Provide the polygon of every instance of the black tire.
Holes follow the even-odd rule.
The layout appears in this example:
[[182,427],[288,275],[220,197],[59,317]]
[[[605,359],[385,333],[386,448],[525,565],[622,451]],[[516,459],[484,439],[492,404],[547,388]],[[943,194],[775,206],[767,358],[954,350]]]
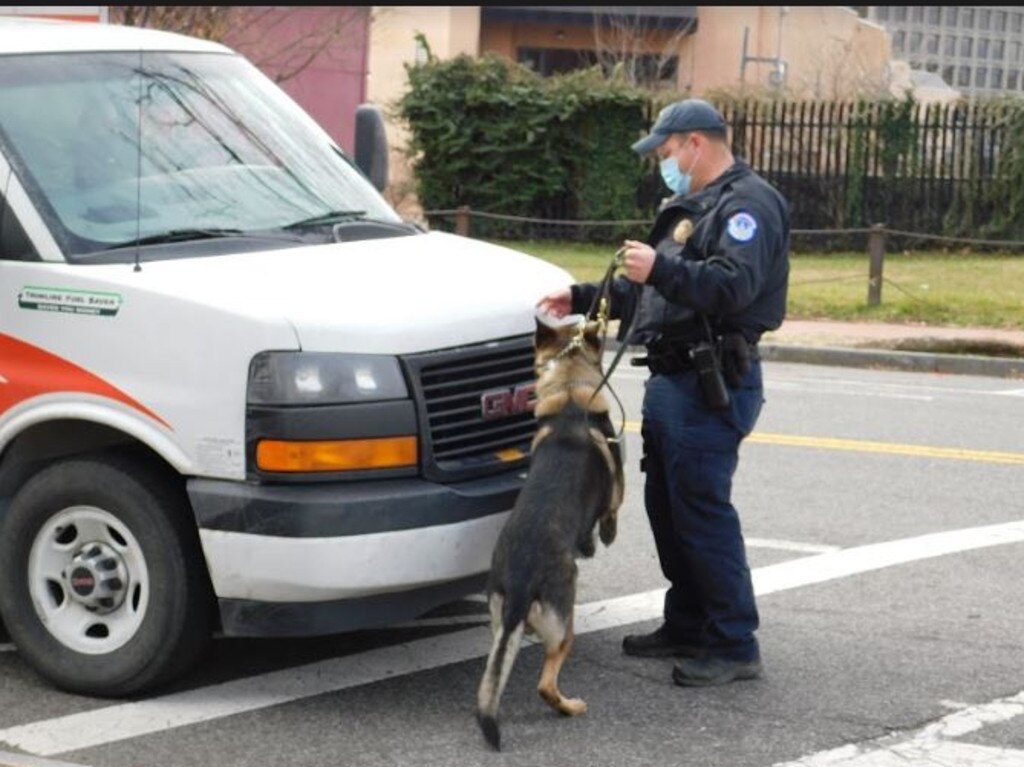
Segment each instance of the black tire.
[[[0,614],[15,645],[26,662],[55,685],[70,692],[107,697],[125,696],[146,691],[184,672],[205,650],[211,637],[214,603],[194,521],[182,483],[152,463],[130,454],[104,454],[66,460],[51,464],[30,479],[14,496],[0,532]],[[67,564],[61,572],[68,580],[45,577],[59,566],[67,548]],[[78,569],[83,557],[95,564],[96,579]],[[105,593],[116,595],[99,606],[82,601]],[[93,583],[90,595],[84,597],[78,592]],[[119,576],[112,587],[106,569]],[[94,620],[88,630],[81,630],[77,624]]]

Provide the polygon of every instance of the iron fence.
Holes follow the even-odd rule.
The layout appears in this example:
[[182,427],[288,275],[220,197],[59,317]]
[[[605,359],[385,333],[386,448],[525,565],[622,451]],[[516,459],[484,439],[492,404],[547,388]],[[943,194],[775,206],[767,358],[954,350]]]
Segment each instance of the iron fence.
[[809,228],[839,228],[883,220],[897,229],[939,232],[959,231],[954,217],[959,203],[973,206],[972,219],[979,224],[991,220],[993,201],[987,200],[983,190],[998,176],[1000,157],[1009,138],[1008,126],[1021,107],[1008,104],[955,103],[946,105],[905,102],[744,102],[720,105],[732,133],[732,150],[778,189],[790,202],[794,226]]

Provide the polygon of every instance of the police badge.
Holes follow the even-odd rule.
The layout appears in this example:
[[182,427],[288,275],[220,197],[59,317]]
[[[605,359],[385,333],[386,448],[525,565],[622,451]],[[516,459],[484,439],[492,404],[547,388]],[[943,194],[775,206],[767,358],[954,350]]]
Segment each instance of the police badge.
[[694,228],[691,219],[682,219],[677,225],[673,232],[673,237],[674,241],[680,244],[685,244],[685,243],[692,233]]

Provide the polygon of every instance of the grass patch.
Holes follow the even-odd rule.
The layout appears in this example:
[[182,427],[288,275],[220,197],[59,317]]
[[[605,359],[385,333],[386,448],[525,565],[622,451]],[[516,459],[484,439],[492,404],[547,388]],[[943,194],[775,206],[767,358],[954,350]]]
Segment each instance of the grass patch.
[[[882,303],[875,307],[867,306],[868,262],[867,253],[847,253],[825,254],[803,253],[792,255],[787,317],[797,319],[821,319],[910,323],[969,327],[973,326],[1024,329],[1024,256],[1005,254],[970,254],[939,252],[887,253],[883,272]],[[596,281],[602,277],[615,251],[615,246],[557,242],[501,241],[503,245],[534,255],[564,268],[578,281]]]

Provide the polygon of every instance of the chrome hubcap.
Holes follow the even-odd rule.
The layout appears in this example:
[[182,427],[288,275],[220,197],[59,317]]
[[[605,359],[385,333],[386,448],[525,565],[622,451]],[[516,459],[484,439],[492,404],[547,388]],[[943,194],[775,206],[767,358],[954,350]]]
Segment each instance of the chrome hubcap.
[[95,655],[109,653],[123,646],[136,634],[145,616],[151,587],[147,564],[140,545],[127,526],[111,513],[93,506],[76,506],[64,509],[53,516],[38,532],[30,550],[28,568],[28,588],[37,615],[50,634],[63,645],[78,652]]
[[101,614],[109,613],[117,609],[124,601],[129,581],[128,572],[123,559],[115,549],[104,543],[99,541],[86,543],[72,558],[70,564],[62,571],[62,577],[68,596],[86,609]]

